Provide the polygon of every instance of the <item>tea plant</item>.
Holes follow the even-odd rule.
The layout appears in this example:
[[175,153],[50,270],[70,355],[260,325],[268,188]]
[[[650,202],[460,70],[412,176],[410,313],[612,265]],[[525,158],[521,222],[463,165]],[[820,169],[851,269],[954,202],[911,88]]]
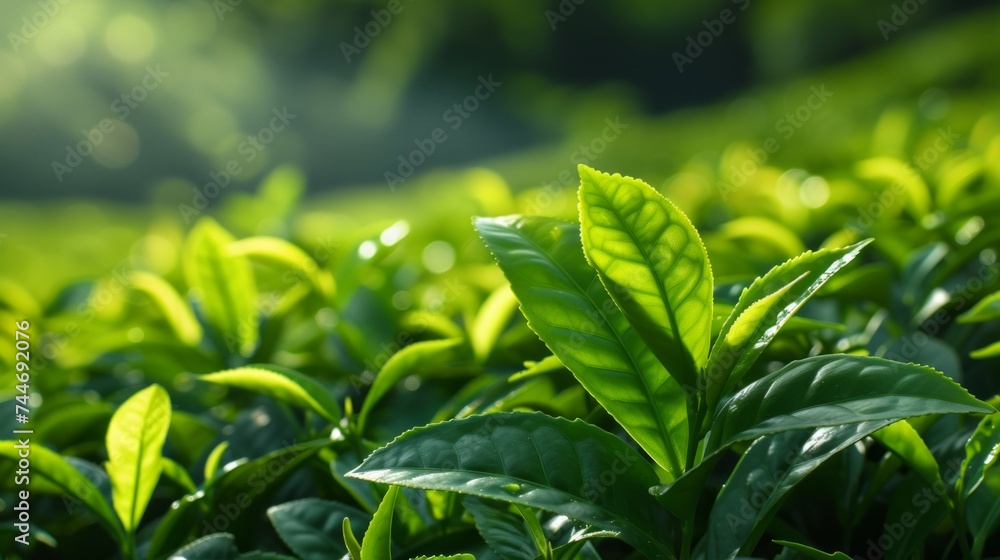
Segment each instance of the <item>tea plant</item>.
[[[988,361],[996,349],[966,328],[998,319],[987,258],[995,231],[948,252],[932,239],[978,223],[965,211],[951,210],[953,220],[911,236],[913,251],[864,262],[873,242],[845,231],[745,283],[712,277],[735,266],[736,242],[712,266],[699,232],[679,209],[642,181],[580,167],[579,221],[528,215],[480,218],[461,230],[479,232],[462,256],[485,244],[497,264],[460,263],[449,282],[413,273],[412,261],[434,257],[396,250],[421,232],[400,221],[359,235],[347,249],[319,251],[268,235],[238,239],[208,217],[186,236],[180,274],[169,278],[144,270],[130,270],[107,305],[75,307],[97,327],[81,331],[73,345],[33,376],[46,395],[31,444],[32,555],[88,549],[88,556],[131,559],[436,558],[475,559],[732,558],[766,554],[813,558],[855,557],[986,557],[1000,523],[1000,483],[993,465],[1000,439],[996,398],[983,402],[962,388],[958,351]],[[69,333],[77,296],[71,287],[41,315],[48,331]],[[943,306],[935,288],[975,269],[987,271],[959,286]],[[14,473],[24,445],[17,440],[0,443],[3,468]],[[894,250],[879,222],[874,246],[884,254]],[[906,275],[890,286],[885,261],[897,262]],[[969,375],[981,395],[996,394],[991,380]],[[403,288],[427,302],[416,306],[400,297]],[[761,238],[774,234],[759,220]]]

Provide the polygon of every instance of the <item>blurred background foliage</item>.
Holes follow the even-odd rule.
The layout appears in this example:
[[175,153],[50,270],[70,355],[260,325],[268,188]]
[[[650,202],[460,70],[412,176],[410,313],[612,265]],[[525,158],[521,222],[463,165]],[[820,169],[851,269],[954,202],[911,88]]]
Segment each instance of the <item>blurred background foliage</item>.
[[[240,169],[208,208],[238,233],[282,233],[313,241],[379,218],[435,221],[439,210],[465,228],[465,212],[510,211],[502,183],[541,213],[570,216],[575,164],[581,162],[645,178],[699,217],[702,227],[716,227],[734,216],[766,213],[802,235],[840,220],[836,211],[810,217],[810,206],[856,204],[844,181],[856,180],[853,161],[882,155],[903,159],[931,144],[937,127],[949,127],[980,155],[996,155],[999,10],[990,2],[792,4],[777,0],[702,3],[414,2],[405,1],[383,26],[388,2],[190,0],[154,2],[52,0],[38,3],[3,3],[0,14],[9,47],[0,51],[0,218],[5,276],[14,278],[44,302],[66,281],[104,274],[126,254],[150,254],[156,271],[167,272],[176,264],[177,242],[192,218],[177,210],[236,160]],[[772,136],[781,147],[725,206],[712,203],[751,150]],[[388,188],[385,176],[438,126],[449,136],[404,183]],[[811,88],[823,86],[834,95],[788,139],[776,133],[781,118],[807,101]],[[453,131],[441,115],[473,93],[482,75],[503,84]],[[676,56],[728,8],[735,19],[678,72]],[[296,118],[268,144],[247,150],[247,140],[284,108]],[[74,166],[63,166],[106,118],[115,126]],[[255,194],[265,175],[284,163],[298,170]],[[628,127],[611,143],[594,142],[615,120]],[[473,165],[496,173],[477,172],[471,184],[464,170]],[[301,196],[310,201],[305,212],[294,204]],[[995,157],[983,164],[995,177]],[[535,196],[530,189],[553,185]]]
[[[183,237],[197,216],[213,214],[237,236],[275,235],[343,260],[344,251],[401,219],[425,246],[412,248],[417,255],[434,249],[452,256],[422,272],[446,273],[455,262],[485,260],[468,217],[518,212],[574,217],[576,162],[647,179],[692,215],[705,233],[717,275],[724,279],[751,277],[807,247],[839,242],[859,232],[875,235],[887,260],[902,271],[911,251],[936,237],[932,230],[950,217],[977,215],[983,193],[1000,175],[1000,9],[990,3],[843,3],[834,6],[794,6],[784,2],[649,3],[401,3],[393,15],[385,2],[236,2],[235,0],[126,3],[116,1],[6,3],[0,9],[10,48],[0,51],[1,274],[12,306],[45,313],[61,301],[87,297],[95,278],[113,278],[118,270],[144,270],[179,281]],[[414,173],[394,186],[387,185],[386,172],[397,173],[400,160],[440,126],[449,135]],[[473,93],[482,77],[501,84],[452,130],[444,112]],[[906,191],[874,220],[863,220],[865,206],[900,183]],[[948,219],[950,241],[968,241],[983,227]],[[278,110],[296,116],[269,137],[258,134]],[[720,29],[701,49],[689,47],[698,35]],[[115,126],[98,141],[90,142],[106,118]],[[75,167],[67,151],[79,153],[91,142],[93,155],[83,154]],[[246,152],[248,134],[270,142]],[[718,23],[723,10],[732,10],[733,23]],[[678,70],[678,55],[693,57]]]

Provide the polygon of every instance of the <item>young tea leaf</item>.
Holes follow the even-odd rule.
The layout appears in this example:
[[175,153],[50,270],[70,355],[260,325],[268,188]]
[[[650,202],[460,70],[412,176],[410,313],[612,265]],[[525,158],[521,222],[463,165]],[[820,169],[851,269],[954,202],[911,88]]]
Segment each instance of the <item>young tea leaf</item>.
[[222,343],[232,354],[251,355],[259,340],[258,325],[250,323],[256,315],[255,306],[257,291],[250,263],[245,257],[231,255],[227,246],[234,241],[233,237],[214,221],[209,218],[202,218],[192,230],[185,244],[183,268],[188,287],[200,291],[199,303],[209,324],[215,328]]
[[679,476],[684,466],[688,436],[685,397],[679,385],[667,372],[605,291],[595,271],[587,265],[580,243],[579,226],[551,218],[513,216],[500,218],[478,218],[476,228],[492,252],[518,298],[529,325],[588,391],[658,464],[674,477]]
[[361,546],[354,535],[352,527],[349,518],[345,517],[342,523],[342,530],[345,546],[347,549],[350,560],[361,560]]
[[105,465],[112,485],[114,507],[127,533],[134,533],[137,528],[162,471],[162,450],[170,423],[171,405],[168,393],[161,387],[155,384],[131,396],[113,415],[106,436],[106,441],[109,460]]
[[[842,249],[829,249],[805,253],[773,268],[743,291],[736,305],[724,323],[717,343],[712,349],[705,371],[706,396],[709,408],[713,409],[720,399],[731,391],[764,350],[778,332],[809,299],[837,272],[853,260],[871,240],[866,240]],[[742,343],[735,347],[724,342],[738,332]],[[758,306],[758,313],[746,313],[754,306]]]
[[454,350],[460,346],[462,342],[459,338],[416,342],[403,348],[394,354],[376,374],[358,415],[357,424],[359,431],[363,431],[369,416],[378,402],[398,383],[408,376],[442,363],[454,358]]
[[129,276],[129,285],[132,289],[145,293],[159,308],[164,318],[175,333],[178,339],[190,346],[194,346],[199,343],[203,335],[202,328],[187,303],[167,281],[156,275],[141,271],[133,271]]
[[588,260],[598,272],[611,297],[671,374],[683,385],[695,388],[697,371],[706,364],[710,343],[713,296],[713,277],[705,248],[698,233],[686,215],[646,183],[632,178],[598,172],[580,164],[580,213],[583,247]]
[[340,408],[324,386],[309,376],[293,370],[279,366],[267,364],[256,364],[248,366],[202,375],[198,379],[212,383],[240,388],[260,393],[281,401],[312,411],[332,422],[338,422],[342,416]]
[[391,529],[396,500],[399,492],[399,486],[391,486],[376,511],[369,526],[364,535],[361,551],[361,560],[392,560],[391,545]]

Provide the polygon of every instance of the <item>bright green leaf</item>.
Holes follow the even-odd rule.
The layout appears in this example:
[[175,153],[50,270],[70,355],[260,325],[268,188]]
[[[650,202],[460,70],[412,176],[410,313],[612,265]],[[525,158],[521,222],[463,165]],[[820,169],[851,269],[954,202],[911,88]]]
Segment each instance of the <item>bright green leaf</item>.
[[258,326],[250,323],[257,314],[255,308],[257,291],[250,263],[245,257],[235,256],[229,253],[228,245],[234,241],[234,237],[209,218],[202,218],[191,231],[184,248],[183,270],[189,287],[199,291],[199,303],[209,324],[215,328],[223,344],[234,354],[251,355],[258,342]]
[[361,560],[361,546],[354,535],[352,527],[349,518],[345,517],[342,522],[342,532],[346,549],[351,560]]
[[[867,240],[844,248],[807,252],[771,269],[767,274],[757,279],[742,292],[738,302],[723,325],[718,342],[712,349],[705,372],[705,384],[709,407],[713,409],[720,399],[730,391],[752,365],[779,331],[808,300],[837,272],[853,260],[871,240]],[[725,343],[734,331],[749,331],[738,335],[744,342],[736,347]],[[748,309],[757,305],[757,312],[747,314]]]
[[129,274],[129,288],[145,293],[158,307],[164,318],[171,327],[179,339],[187,345],[194,346],[199,343],[203,335],[202,328],[188,305],[172,286],[164,279],[151,273],[140,271],[134,271]]
[[1000,319],[1000,290],[987,296],[975,304],[972,309],[961,315],[957,320],[961,323],[976,323],[990,321]]
[[580,211],[583,247],[588,260],[597,270],[611,297],[671,374],[683,385],[695,387],[697,370],[706,364],[710,344],[713,288],[712,275],[704,244],[688,217],[646,183],[632,178],[598,172],[581,164]]
[[209,453],[204,466],[204,479],[206,484],[212,480],[219,469],[222,458],[229,445],[229,441],[222,441]]
[[508,382],[512,383],[533,377],[565,370],[565,365],[555,356],[547,356],[541,360],[528,362],[525,363],[525,369],[517,373],[513,374],[508,378]]
[[924,480],[933,485],[943,485],[937,461],[925,442],[909,422],[900,420],[873,433],[872,437],[887,448],[920,475]]
[[199,376],[199,380],[257,392],[316,413],[332,422],[338,422],[342,416],[340,408],[323,385],[307,375],[284,367],[268,364],[255,364],[247,366]]
[[193,481],[185,468],[181,465],[166,457],[161,457],[162,469],[162,474],[182,488],[187,493],[195,493],[197,489]]
[[607,294],[594,270],[588,266],[582,251],[578,225],[548,218],[514,217],[476,219],[476,228],[494,255],[518,298],[529,325],[589,392],[656,462],[674,477],[679,476],[684,466],[688,433],[684,394]]
[[382,368],[378,371],[366,396],[358,416],[357,424],[359,430],[363,430],[369,416],[378,402],[398,383],[410,375],[441,365],[455,358],[454,351],[463,342],[459,339],[445,339],[416,342],[403,348],[391,356]]
[[994,343],[982,348],[970,352],[970,356],[977,359],[985,359],[1000,356],[1000,340]]
[[112,486],[114,507],[127,533],[133,533],[137,528],[159,478],[163,467],[162,450],[170,423],[171,407],[169,396],[163,388],[155,384],[131,396],[114,414],[107,431],[106,440],[109,461],[105,464]]
[[360,560],[392,560],[391,545],[391,529],[396,500],[399,492],[399,486],[391,486],[376,511],[363,537]]
[[481,362],[486,360],[511,317],[517,311],[518,301],[508,286],[504,285],[497,289],[484,301],[471,326],[470,333],[470,339],[476,358]]
[[315,260],[303,250],[294,244],[279,238],[267,236],[258,236],[238,240],[228,245],[228,250],[230,255],[260,260],[286,269],[298,271],[306,277],[326,299],[334,295],[334,283],[333,278],[328,271],[319,268]]

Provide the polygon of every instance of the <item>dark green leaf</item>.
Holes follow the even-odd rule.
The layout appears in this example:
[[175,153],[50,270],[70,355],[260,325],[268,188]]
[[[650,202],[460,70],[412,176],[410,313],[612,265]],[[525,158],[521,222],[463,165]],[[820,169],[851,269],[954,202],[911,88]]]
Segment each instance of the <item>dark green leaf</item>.
[[495,413],[436,424],[406,432],[387,446],[376,451],[349,475],[367,480],[426,489],[445,490],[513,503],[559,513],[605,530],[618,532],[621,538],[651,558],[673,558],[668,545],[661,540],[665,521],[661,510],[646,490],[659,481],[650,466],[620,439],[584,422],[553,418],[539,413]]
[[510,511],[506,503],[487,500],[473,496],[467,496],[463,501],[463,505],[473,516],[476,527],[483,539],[495,553],[505,560],[533,560],[538,554],[531,534],[520,515]]
[[239,553],[233,535],[226,533],[218,533],[201,538],[178,550],[170,556],[170,560],[237,560]]
[[341,557],[348,552],[342,537],[342,522],[345,517],[350,517],[354,531],[364,532],[368,524],[369,515],[351,506],[332,501],[315,498],[308,498],[271,507],[267,513],[280,537],[289,548],[302,560],[322,560]]
[[969,413],[992,413],[995,409],[973,397],[963,388],[939,372],[927,367],[864,356],[842,355],[823,355],[794,362],[754,382],[721,404],[714,418],[706,451],[711,452],[723,445],[781,431],[827,426],[882,419],[899,419],[928,414]]
[[808,430],[795,430],[758,438],[743,455],[713,504],[708,523],[706,555],[714,559],[731,559],[751,552],[787,494],[810,473],[839,451],[853,444],[890,421],[883,420]]

